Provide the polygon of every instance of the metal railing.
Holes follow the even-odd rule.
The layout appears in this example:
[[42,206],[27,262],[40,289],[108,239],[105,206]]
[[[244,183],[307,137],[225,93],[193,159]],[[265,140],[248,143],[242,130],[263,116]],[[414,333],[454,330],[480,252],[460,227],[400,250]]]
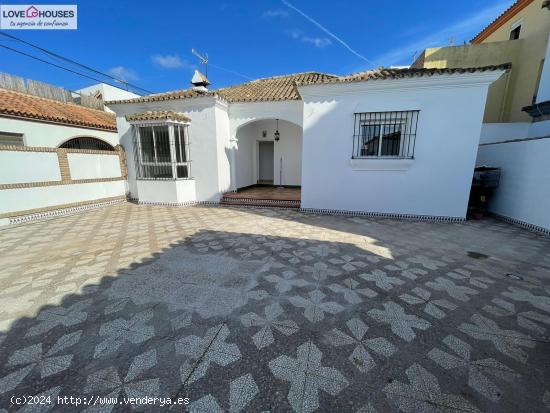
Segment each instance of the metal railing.
[[134,156],[136,164],[137,178],[142,179],[164,180],[185,179],[191,176],[190,166],[188,134],[186,125],[175,124],[171,123],[148,125],[134,126]]
[[418,110],[411,111],[396,111],[355,113],[352,159],[371,158],[386,158],[409,159],[413,158],[414,154],[419,112]]
[[71,149],[99,150],[108,151],[115,151],[115,148],[106,142],[96,138],[90,137],[76,137],[69,140],[60,145],[60,148]]

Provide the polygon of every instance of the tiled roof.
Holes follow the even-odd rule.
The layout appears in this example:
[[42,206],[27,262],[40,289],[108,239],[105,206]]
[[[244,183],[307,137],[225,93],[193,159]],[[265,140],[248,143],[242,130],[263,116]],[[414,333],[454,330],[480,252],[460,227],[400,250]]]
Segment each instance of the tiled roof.
[[208,96],[216,96],[216,93],[211,91],[202,91],[191,89],[183,89],[174,91],[143,96],[136,98],[124,99],[120,100],[108,101],[104,103],[107,105],[117,104],[134,103],[139,103],[172,100],[194,98]]
[[107,105],[125,103],[138,103],[191,98],[207,96],[214,96],[219,97],[229,102],[247,102],[270,101],[299,100],[300,96],[295,86],[295,82],[300,82],[317,83],[337,76],[315,72],[304,72],[295,74],[265,78],[260,79],[233,86],[205,92],[189,89],[175,91],[145,96],[138,98],[106,102]]
[[[438,75],[451,74],[471,73],[500,70],[509,70],[512,64],[505,64],[479,67],[463,68],[382,68],[361,72],[355,74],[327,79],[323,82],[316,83],[342,83],[361,82],[374,80],[397,79],[419,77]],[[307,82],[300,82],[297,86],[304,86],[312,84]]]
[[166,121],[169,120],[187,122],[191,121],[191,119],[182,113],[177,112],[173,111],[146,111],[148,112],[136,113],[131,115],[127,115],[125,119],[129,122],[134,122],[156,120]]
[[335,78],[338,76],[315,72],[305,72],[294,74],[260,79],[230,87],[220,89],[216,92],[228,102],[246,102],[269,101],[300,100],[301,98],[296,87],[296,83],[322,83],[329,79]]
[[473,38],[470,42],[474,44],[480,43],[499,28],[505,23],[511,19],[519,12],[535,0],[518,0],[513,4],[492,22]]
[[382,68],[346,76],[339,76],[315,72],[307,72],[288,75],[264,78],[233,86],[205,92],[189,89],[157,94],[130,99],[109,102],[105,104],[138,103],[193,98],[205,96],[218,97],[230,103],[241,102],[284,101],[302,99],[296,86],[333,83],[362,81],[378,79],[393,79],[409,77],[430,76],[436,74],[471,73],[480,71],[509,69],[510,65],[476,67],[472,68],[438,69],[411,68],[405,69]]
[[35,96],[28,94],[0,88],[0,116],[9,117],[26,118],[36,120],[97,129],[116,131],[116,120],[115,116],[104,111],[89,108],[71,103],[67,103]]

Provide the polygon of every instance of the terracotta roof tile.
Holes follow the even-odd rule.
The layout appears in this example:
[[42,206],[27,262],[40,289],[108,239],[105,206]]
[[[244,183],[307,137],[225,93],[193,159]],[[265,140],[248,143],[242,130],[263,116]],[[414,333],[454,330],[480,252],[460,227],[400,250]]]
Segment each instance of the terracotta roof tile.
[[193,98],[207,96],[211,96],[218,97],[229,102],[247,102],[270,101],[299,100],[300,96],[296,88],[295,83],[299,81],[306,81],[310,83],[320,82],[337,76],[315,72],[305,72],[295,74],[265,78],[260,79],[237,85],[210,91],[203,92],[192,89],[188,89],[169,92],[151,95],[130,99],[106,102],[107,105],[114,104],[151,102],[168,100]]
[[307,72],[294,74],[260,79],[238,85],[220,89],[216,92],[229,102],[247,102],[270,101],[297,100],[301,99],[295,83],[321,83],[329,79],[336,78],[336,76],[317,72]]
[[106,104],[140,103],[211,96],[222,99],[230,103],[241,102],[254,102],[300,100],[301,98],[297,86],[332,83],[362,81],[378,79],[392,79],[408,77],[430,76],[436,74],[469,73],[490,70],[508,69],[510,65],[502,65],[471,68],[441,69],[432,69],[416,68],[400,69],[382,68],[346,76],[339,76],[315,72],[308,72],[264,78],[233,86],[205,92],[189,89],[157,94],[131,99],[108,102]]
[[474,44],[480,43],[487,38],[487,37],[512,18],[520,11],[533,2],[535,0],[518,0],[514,3],[472,39],[470,42]]
[[160,120],[165,121],[169,120],[187,122],[191,121],[191,119],[182,113],[177,112],[173,111],[146,111],[148,112],[137,113],[125,116],[128,122],[134,122],[154,120]]
[[0,88],[0,117],[10,117],[25,118],[76,126],[113,131],[117,131],[116,124],[116,119],[114,115],[107,112],[89,108],[82,106],[39,97],[28,94]]
[[135,103],[139,103],[161,101],[182,99],[195,98],[209,96],[216,96],[216,93],[209,91],[204,92],[192,89],[181,89],[183,90],[178,90],[167,92],[143,96],[136,98],[118,100],[110,101],[105,102],[106,105],[118,104]]
[[[394,79],[408,78],[430,76],[436,75],[453,74],[470,73],[500,70],[509,70],[512,64],[507,64],[478,67],[464,68],[382,68],[361,72],[347,76],[331,78],[319,83],[342,83],[359,82],[375,80]],[[297,86],[304,86],[313,84],[306,82],[300,82]]]

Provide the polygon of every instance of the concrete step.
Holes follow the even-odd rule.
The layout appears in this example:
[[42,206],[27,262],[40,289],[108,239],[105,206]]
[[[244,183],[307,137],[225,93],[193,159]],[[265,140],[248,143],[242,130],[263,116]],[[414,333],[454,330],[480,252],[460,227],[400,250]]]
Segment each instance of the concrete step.
[[223,197],[220,202],[222,205],[233,206],[256,206],[261,207],[284,208],[292,208],[296,209],[300,208],[300,201],[292,200],[278,200],[266,199],[244,198]]

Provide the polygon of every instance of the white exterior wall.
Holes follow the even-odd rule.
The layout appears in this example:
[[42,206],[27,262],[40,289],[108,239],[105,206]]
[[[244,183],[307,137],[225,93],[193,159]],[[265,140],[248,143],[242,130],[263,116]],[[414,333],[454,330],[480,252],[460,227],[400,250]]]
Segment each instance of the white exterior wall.
[[150,203],[182,204],[196,202],[195,180],[189,179],[187,180],[138,180],[137,185],[140,202]]
[[57,153],[53,152],[0,151],[0,184],[9,184],[35,182],[60,181],[61,177]]
[[[126,151],[129,187],[132,198],[140,198],[138,186],[136,180],[132,131],[130,125],[125,119],[124,115],[148,111],[162,111],[171,110],[183,113],[192,119],[188,130],[189,134],[191,167],[191,177],[195,180],[196,196],[196,201],[206,202],[216,202],[221,198],[218,168],[219,147],[217,141],[217,132],[222,133],[223,127],[217,128],[216,116],[223,116],[223,110],[219,111],[216,110],[217,103],[213,97],[202,97],[191,99],[114,105],[111,107],[117,114],[117,125],[121,143]],[[224,139],[221,135],[218,139]],[[225,173],[229,174],[229,170]]]
[[118,154],[112,155],[86,154],[76,153],[68,153],[67,155],[72,180],[86,179],[109,178],[120,177],[121,175],[120,162]]
[[59,205],[90,201],[97,199],[107,198],[125,195],[125,181],[120,181],[91,183],[81,184],[59,185],[41,187],[23,188],[0,190],[0,214],[41,208],[54,207]]
[[489,210],[497,214],[550,230],[550,171],[550,163],[547,158],[550,153],[550,121],[532,123],[527,129],[520,124],[511,123],[499,124],[497,129],[490,125],[484,125],[484,134],[489,135],[490,130],[490,139],[486,139],[478,149],[477,166],[487,165],[501,168],[501,176],[499,186],[489,204]]
[[232,147],[229,126],[229,119],[226,105],[218,103],[215,108],[216,135],[217,139],[217,154],[218,190],[220,194],[222,194],[231,190],[231,179]]
[[[126,183],[122,178],[119,155],[99,154],[67,153],[71,181],[63,181],[57,152],[19,150],[0,150],[0,185],[9,185],[0,189],[0,215],[14,216],[23,214],[35,209],[46,209],[59,206],[63,207],[67,204],[94,201],[99,199],[126,196]],[[105,178],[120,178],[116,180],[99,182],[78,183],[73,181],[84,179],[100,180]],[[0,226],[10,221],[2,218]]]
[[135,98],[140,96],[129,91],[119,88],[103,83],[92,85],[75,91],[86,95],[92,95],[99,91],[102,95],[104,101],[120,100],[125,99],[130,99]]
[[66,141],[72,138],[85,136],[100,139],[108,143],[112,146],[119,144],[117,131],[111,132],[49,123],[0,117],[0,131],[13,133],[24,134],[23,138],[25,146],[42,147],[58,147]]
[[[304,100],[304,133],[302,179],[302,208],[306,208],[454,217],[465,218],[488,86],[503,73],[493,72],[465,75],[438,76],[429,78],[373,81],[360,83],[301,87],[300,92]],[[415,148],[415,159],[411,162],[396,160],[379,162],[375,168],[370,160],[360,161],[367,167],[381,170],[355,170],[351,165],[355,112],[400,111],[420,109]]]
[[[263,141],[274,141],[274,133],[276,129],[276,119],[265,119],[246,124],[237,130],[236,167],[236,187],[240,188],[258,183],[258,142]],[[302,129],[297,125],[280,119],[279,124],[279,130],[281,137],[279,142],[274,142],[274,185],[301,185],[302,151]],[[280,160],[282,156],[283,162],[282,184],[280,180]],[[262,135],[263,131],[267,131],[265,139]]]

